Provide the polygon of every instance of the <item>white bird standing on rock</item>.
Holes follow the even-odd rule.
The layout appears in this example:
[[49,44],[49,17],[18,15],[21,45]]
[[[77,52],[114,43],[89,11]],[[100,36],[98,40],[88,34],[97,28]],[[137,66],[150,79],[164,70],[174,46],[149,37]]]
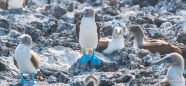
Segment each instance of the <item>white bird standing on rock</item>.
[[106,38],[101,38],[97,46],[96,51],[102,51],[103,49],[103,53],[109,54],[113,52],[114,51],[119,50],[117,49],[121,49],[125,47],[124,45],[123,34],[123,29],[120,27],[115,27],[112,34],[112,39],[111,40]]
[[24,34],[19,37],[19,38],[21,42],[20,43],[15,50],[15,52],[13,56],[14,62],[14,63],[19,70],[20,72],[20,79],[21,79],[19,83],[24,83],[25,81],[23,77],[23,73],[31,74],[32,78],[31,82],[35,82],[35,75],[36,73],[36,78],[42,78],[42,76],[39,70],[38,71],[39,67],[38,69],[39,65],[39,57],[34,51],[30,50],[30,49],[32,45],[32,39],[29,35],[25,34]]
[[4,5],[7,10],[7,8],[10,9],[17,9],[22,8],[25,4],[25,0],[5,0]]
[[[100,26],[99,24],[95,22],[95,13],[93,8],[88,6],[89,7],[84,7],[84,8],[80,13],[84,14],[83,15],[83,19],[82,17],[81,21],[77,22],[75,27],[76,31],[76,35],[79,41],[81,47],[83,51],[83,55],[80,59],[78,63],[80,65],[88,62],[89,61],[90,61],[92,65],[100,65],[101,63],[99,59],[95,56],[95,49],[97,46],[99,40],[100,34]],[[87,55],[85,51],[87,49],[92,49],[92,55]]]

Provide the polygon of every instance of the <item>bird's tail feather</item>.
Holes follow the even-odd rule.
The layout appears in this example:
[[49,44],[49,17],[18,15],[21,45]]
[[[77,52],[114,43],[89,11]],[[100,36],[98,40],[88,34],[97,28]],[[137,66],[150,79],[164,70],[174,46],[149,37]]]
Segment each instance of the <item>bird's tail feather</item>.
[[43,79],[43,75],[44,76],[41,72],[42,71],[38,70],[36,75],[35,76],[36,79]]

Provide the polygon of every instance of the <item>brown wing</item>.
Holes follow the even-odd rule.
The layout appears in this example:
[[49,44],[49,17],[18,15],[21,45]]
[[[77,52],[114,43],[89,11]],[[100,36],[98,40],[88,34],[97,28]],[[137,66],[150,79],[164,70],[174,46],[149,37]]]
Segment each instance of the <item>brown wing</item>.
[[31,51],[31,56],[32,54],[31,61],[36,69],[38,68],[39,63],[39,59],[37,54],[33,51]]
[[23,6],[25,6],[26,2],[26,0],[23,0]]
[[162,40],[150,40],[148,41],[149,40],[145,41],[144,45],[143,46],[139,46],[139,48],[146,49],[153,53],[158,52],[162,55],[174,52],[181,53],[181,50],[177,47],[166,42]]
[[99,42],[100,36],[100,30],[101,28],[99,23],[97,22],[96,21],[97,28],[98,40]]
[[75,26],[77,39],[79,40],[79,38],[80,26],[81,22],[79,21],[78,21]]
[[[40,68],[39,67],[39,56],[37,55],[38,54],[33,51],[31,51],[31,56],[32,54],[31,61],[36,69]],[[35,77],[36,78],[42,79],[43,78],[41,72],[39,71],[37,71],[37,73]]]
[[4,0],[4,9],[7,9],[8,7],[8,0]]
[[14,64],[18,69],[18,66],[17,62],[14,58],[13,56]]
[[110,39],[106,38],[101,38],[98,43],[96,50],[97,51],[101,52],[101,51],[106,49],[107,48],[110,41]]

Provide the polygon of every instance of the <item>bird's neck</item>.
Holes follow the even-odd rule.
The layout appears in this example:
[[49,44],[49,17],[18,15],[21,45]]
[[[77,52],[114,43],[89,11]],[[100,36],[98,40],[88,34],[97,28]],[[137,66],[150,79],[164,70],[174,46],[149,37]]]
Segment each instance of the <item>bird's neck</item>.
[[86,24],[90,22],[95,22],[95,19],[91,17],[85,17],[81,19],[81,24],[86,23]]
[[123,36],[116,36],[114,35],[113,34],[112,39],[117,40],[123,40]]
[[184,76],[182,75],[184,70],[184,65],[180,66],[182,65],[176,66],[172,65],[169,69],[167,73],[168,76],[175,75],[180,76]]
[[95,15],[84,15],[83,18],[91,18],[95,20]]
[[145,36],[142,30],[138,30],[140,31],[136,31],[135,38],[136,43],[138,47],[142,46],[144,42],[144,36]]
[[30,48],[31,49],[32,44],[26,44],[20,43],[20,45],[26,46]]

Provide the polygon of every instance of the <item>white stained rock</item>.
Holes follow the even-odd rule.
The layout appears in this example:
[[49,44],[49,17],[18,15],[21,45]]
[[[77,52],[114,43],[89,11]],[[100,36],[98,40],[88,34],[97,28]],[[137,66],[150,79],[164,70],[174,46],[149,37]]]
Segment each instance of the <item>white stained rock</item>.
[[148,55],[145,57],[144,58],[144,62],[150,63],[151,61],[152,63],[152,56]]
[[19,32],[15,30],[11,30],[8,34],[9,37],[11,38],[15,38],[21,34]]
[[183,28],[183,32],[186,33],[186,21],[185,23],[184,21],[182,25],[184,26],[182,26]]
[[165,22],[161,24],[160,28],[164,29],[165,28],[172,26],[173,25],[169,22]]
[[157,33],[158,34],[159,34],[159,30],[157,28],[153,28],[149,30],[149,32],[150,36],[155,37]]

